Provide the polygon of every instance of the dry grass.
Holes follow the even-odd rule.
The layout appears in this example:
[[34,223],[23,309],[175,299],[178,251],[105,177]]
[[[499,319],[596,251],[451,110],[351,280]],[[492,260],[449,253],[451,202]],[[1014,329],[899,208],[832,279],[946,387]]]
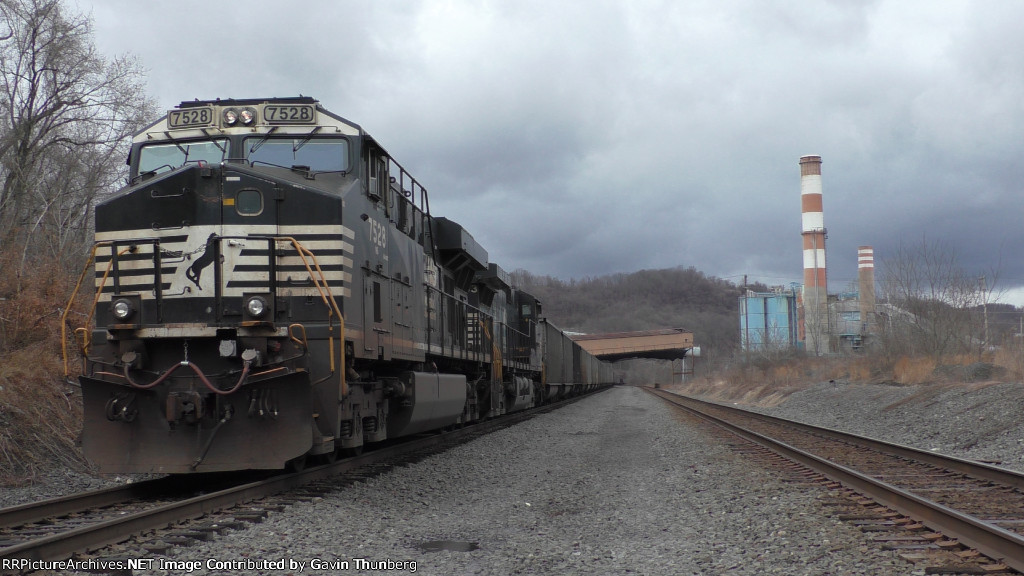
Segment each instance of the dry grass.
[[790,357],[771,362],[741,363],[719,373],[704,376],[671,387],[681,392],[716,400],[763,406],[775,406],[791,394],[822,382],[835,381],[850,383],[883,384],[902,386],[925,386],[919,393],[924,395],[953,386],[981,387],[1002,381],[1019,381],[1024,363],[1024,351],[998,350],[980,359],[976,356],[955,356],[938,360],[928,357],[902,357],[887,363],[882,358],[867,356],[854,356],[827,358],[806,358]]
[[1017,341],[1008,346],[999,348],[992,353],[991,361],[996,365],[1003,367],[1007,370],[1006,378],[1016,381],[1024,380],[1024,343]]
[[4,356],[0,361],[0,471],[0,485],[11,485],[30,481],[43,470],[59,467],[83,468],[84,463],[74,443],[81,429],[81,399],[74,389],[55,376],[63,371],[60,358],[45,346],[38,344]]
[[[65,467],[82,469],[85,464],[75,444],[81,429],[82,414],[79,390],[65,382],[60,347],[60,316],[71,288],[63,274],[47,264],[25,267],[25,272],[19,279],[13,272],[0,274],[0,486],[29,482],[44,470]],[[17,251],[6,251],[7,258],[0,257],[0,272],[17,270],[21,262],[9,260],[10,254]]]
[[937,365],[936,361],[932,358],[915,358],[901,357],[896,362],[893,368],[893,380],[897,383],[904,385],[912,385],[923,384],[931,379]]

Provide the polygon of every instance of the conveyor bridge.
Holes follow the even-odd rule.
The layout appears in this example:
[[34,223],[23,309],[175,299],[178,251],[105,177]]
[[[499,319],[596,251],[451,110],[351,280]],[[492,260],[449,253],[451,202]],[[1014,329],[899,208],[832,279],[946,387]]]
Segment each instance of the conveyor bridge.
[[637,358],[645,358],[675,360],[694,355],[693,333],[681,328],[668,328],[643,331],[596,334],[574,334],[570,337],[587,351],[602,360],[612,362]]

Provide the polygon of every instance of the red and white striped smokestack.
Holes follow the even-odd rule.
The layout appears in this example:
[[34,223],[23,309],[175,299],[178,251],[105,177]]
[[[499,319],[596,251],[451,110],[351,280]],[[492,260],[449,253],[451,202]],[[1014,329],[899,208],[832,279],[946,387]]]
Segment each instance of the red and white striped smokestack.
[[825,256],[825,244],[826,232],[823,220],[822,185],[821,176],[821,157],[816,154],[800,157],[804,278],[803,295],[806,352],[817,355],[828,351],[827,329],[828,325],[827,306],[827,280]]
[[822,186],[821,179],[821,157],[816,155],[800,157],[801,175],[802,226],[804,265],[804,286],[826,287],[825,244],[825,232],[823,220]]
[[858,251],[858,266],[859,296],[862,330],[866,334],[874,333],[875,315],[874,256],[872,246],[859,246]]

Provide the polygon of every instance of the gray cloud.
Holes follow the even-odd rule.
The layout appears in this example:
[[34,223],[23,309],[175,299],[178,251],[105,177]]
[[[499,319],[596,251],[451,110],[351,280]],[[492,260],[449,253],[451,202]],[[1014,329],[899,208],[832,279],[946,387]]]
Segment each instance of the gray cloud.
[[1024,261],[1019,257],[1024,149],[1024,39],[1017,30],[1024,6],[1008,0],[981,3],[884,0],[818,3],[606,1],[568,2],[312,2],[281,12],[281,4],[264,1],[207,3],[185,0],[169,7],[123,0],[91,4],[99,46],[106,54],[136,53],[149,69],[152,92],[166,107],[184,99],[305,94],[363,126],[430,190],[432,210],[462,223],[503,267],[568,278],[690,265],[715,276],[780,284],[801,281],[799,156],[821,153],[831,288],[837,291],[856,276],[856,246],[873,245],[880,261],[901,242],[928,237],[946,238],[972,272],[1001,267],[1004,285],[1024,285]]

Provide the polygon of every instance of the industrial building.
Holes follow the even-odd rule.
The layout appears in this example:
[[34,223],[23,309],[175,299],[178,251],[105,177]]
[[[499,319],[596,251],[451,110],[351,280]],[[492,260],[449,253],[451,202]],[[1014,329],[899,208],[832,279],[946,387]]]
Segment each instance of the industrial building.
[[797,296],[800,285],[794,284],[788,289],[777,287],[773,292],[761,292],[747,291],[739,300],[741,348],[746,351],[761,350],[778,350],[792,348],[800,345],[797,332],[798,322]]
[[832,295],[828,293],[825,243],[827,238],[822,197],[821,157],[816,154],[800,157],[801,181],[801,231],[803,250],[803,285],[794,284],[789,287],[778,287],[769,292],[746,291],[739,299],[741,349],[746,352],[766,352],[796,348],[815,356],[856,351],[868,344],[877,326],[875,318],[874,254],[871,245],[858,248],[858,291]]

